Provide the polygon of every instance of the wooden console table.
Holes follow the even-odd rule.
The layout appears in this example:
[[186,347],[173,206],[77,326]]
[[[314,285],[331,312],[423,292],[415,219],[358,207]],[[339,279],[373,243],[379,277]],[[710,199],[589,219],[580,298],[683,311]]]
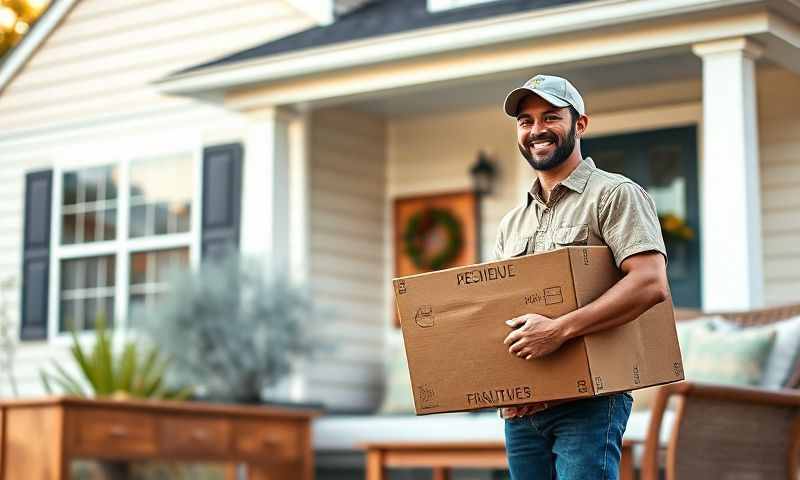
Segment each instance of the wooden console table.
[[0,480],[69,480],[71,459],[80,458],[115,460],[134,460],[197,461],[235,464],[227,468],[227,477],[234,480],[236,472],[235,463],[247,464],[248,478],[255,480],[273,480],[286,478],[312,480],[314,475],[310,420],[317,414],[313,411],[254,406],[246,406],[184,402],[133,400],[94,400],[69,397],[49,397],[41,399],[1,401],[0,406]]
[[[433,480],[450,480],[451,469],[456,468],[508,469],[504,442],[403,442],[401,443],[372,443],[364,445],[366,452],[366,480],[384,480],[388,478],[387,472],[388,468],[430,468],[433,472]],[[624,441],[622,451],[622,460],[620,466],[620,480],[634,480],[634,467],[632,461],[632,450],[635,442]]]

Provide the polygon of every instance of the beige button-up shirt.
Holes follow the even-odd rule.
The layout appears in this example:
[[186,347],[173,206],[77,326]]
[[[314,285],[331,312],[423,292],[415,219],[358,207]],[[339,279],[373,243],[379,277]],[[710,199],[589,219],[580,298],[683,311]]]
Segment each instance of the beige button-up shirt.
[[[618,268],[626,258],[634,254],[651,251],[660,252],[666,258],[666,253],[655,203],[643,188],[626,177],[598,169],[591,158],[586,157],[565,180],[555,186],[546,203],[543,198],[539,179],[535,180],[524,201],[505,215],[499,225],[494,253],[495,260],[505,259],[526,254],[536,253],[573,245],[604,245],[610,248]],[[547,403],[539,403],[529,414],[548,408]],[[499,410],[500,416],[504,418],[504,408]],[[505,409],[514,413],[515,407]]]
[[505,259],[526,254],[537,253],[571,245],[607,245],[612,252],[618,268],[627,257],[635,254],[650,251],[660,252],[667,257],[655,204],[643,188],[626,177],[598,169],[591,158],[586,157],[565,180],[555,186],[548,201],[544,201],[539,180],[535,180],[524,201],[506,214],[500,223],[494,253],[495,259]]

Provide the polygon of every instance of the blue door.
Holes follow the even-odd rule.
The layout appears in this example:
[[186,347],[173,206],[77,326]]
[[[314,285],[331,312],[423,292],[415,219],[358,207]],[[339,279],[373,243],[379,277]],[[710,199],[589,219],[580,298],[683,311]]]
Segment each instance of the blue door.
[[582,155],[592,157],[598,167],[604,170],[625,175],[644,187],[655,200],[662,226],[668,257],[668,276],[675,306],[699,308],[701,304],[700,232],[700,218],[698,192],[698,178],[696,126],[592,138],[581,140]]

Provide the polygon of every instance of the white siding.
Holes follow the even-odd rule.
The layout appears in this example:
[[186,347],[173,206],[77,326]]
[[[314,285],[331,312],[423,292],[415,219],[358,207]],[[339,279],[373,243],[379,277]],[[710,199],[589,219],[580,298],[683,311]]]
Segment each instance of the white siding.
[[800,76],[782,69],[770,68],[760,68],[757,76],[762,197],[762,224],[764,248],[765,303],[773,305],[800,301],[800,193],[800,119],[797,115],[797,107],[800,103]]
[[310,26],[310,21],[279,0],[168,0],[157,2],[130,0],[82,0],[69,14],[0,97],[0,132],[11,132],[95,117],[111,118],[120,114],[184,106],[193,102],[183,98],[161,96],[148,84],[170,73]]
[[383,382],[384,334],[388,315],[385,266],[386,226],[386,125],[383,119],[343,109],[313,111],[310,131],[311,155],[310,161],[311,181],[310,193],[311,215],[310,242],[311,254],[310,269],[314,294],[331,325],[325,336],[335,341],[335,346],[308,371],[309,396],[312,400],[323,401],[330,407],[343,410],[373,409],[380,402]]
[[[0,252],[0,278],[15,276],[19,287],[21,266],[24,176],[27,171],[50,167],[59,161],[54,152],[71,145],[98,142],[113,144],[119,139],[181,132],[195,135],[205,145],[242,140],[247,123],[239,116],[208,103],[159,95],[150,83],[172,72],[312,26],[311,21],[279,0],[81,0],[73,9],[0,95]],[[51,358],[62,360],[66,358],[66,346],[35,342],[22,344],[18,350],[16,371],[22,394],[33,394],[41,391],[37,371]],[[19,320],[19,292],[18,288],[9,294],[7,309],[15,323]],[[8,396],[10,391],[4,375],[0,379],[0,396]]]

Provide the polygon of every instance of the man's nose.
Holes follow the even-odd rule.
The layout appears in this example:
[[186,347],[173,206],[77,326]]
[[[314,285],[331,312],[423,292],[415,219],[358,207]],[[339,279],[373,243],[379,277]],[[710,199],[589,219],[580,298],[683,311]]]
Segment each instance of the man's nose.
[[543,122],[538,121],[534,121],[532,126],[531,129],[531,135],[532,137],[536,137],[547,131],[547,129],[544,125]]

